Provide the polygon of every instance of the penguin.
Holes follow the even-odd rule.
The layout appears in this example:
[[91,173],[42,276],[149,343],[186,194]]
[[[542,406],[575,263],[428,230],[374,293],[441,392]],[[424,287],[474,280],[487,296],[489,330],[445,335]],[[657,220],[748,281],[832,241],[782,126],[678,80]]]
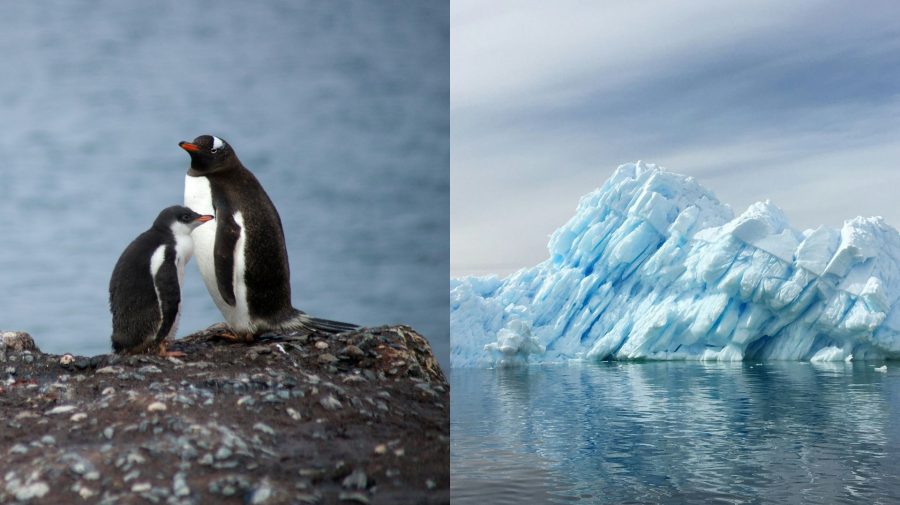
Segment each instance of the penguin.
[[192,234],[198,266],[210,295],[225,318],[232,333],[221,335],[229,339],[250,341],[263,333],[285,331],[340,333],[357,329],[356,325],[313,317],[293,307],[291,299],[290,270],[282,223],[276,208],[258,180],[241,162],[232,147],[223,139],[210,135],[201,135],[191,142],[183,141],[178,145],[190,155],[190,166],[185,178],[185,205],[203,213],[215,215],[215,221],[201,225]]
[[113,330],[111,339],[113,350],[117,353],[144,353],[156,349],[161,356],[176,356],[184,353],[166,351],[166,339],[174,338],[180,317],[181,288],[185,266],[192,254],[193,245],[190,233],[197,227],[213,219],[213,215],[202,215],[188,208],[180,206],[172,206],[161,211],[150,229],[139,235],[124,251],[116,263],[109,284],[109,299]]

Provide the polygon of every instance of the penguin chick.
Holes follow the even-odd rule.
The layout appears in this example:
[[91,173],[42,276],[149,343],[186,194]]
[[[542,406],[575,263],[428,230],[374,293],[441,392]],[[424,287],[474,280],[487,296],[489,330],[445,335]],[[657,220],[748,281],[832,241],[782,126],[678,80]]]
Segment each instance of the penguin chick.
[[282,224],[276,208],[258,180],[239,160],[234,150],[226,141],[212,135],[202,135],[190,142],[182,141],[178,145],[190,155],[191,163],[185,179],[185,205],[202,212],[216,215],[216,222],[201,226],[192,234],[196,248],[197,264],[210,294],[234,334],[229,336],[249,340],[267,331],[301,331],[305,333],[316,331],[333,334],[357,329],[356,325],[313,317],[292,307],[289,263]]
[[166,339],[175,337],[180,315],[181,289],[185,266],[193,253],[193,243],[190,235],[191,231],[202,224],[213,219],[213,215],[201,215],[186,207],[172,206],[163,210],[156,219],[151,228],[138,236],[124,251],[118,260],[111,276],[109,288],[113,330],[111,339],[113,350],[118,353],[141,353],[158,351],[161,356],[183,355],[166,351]]

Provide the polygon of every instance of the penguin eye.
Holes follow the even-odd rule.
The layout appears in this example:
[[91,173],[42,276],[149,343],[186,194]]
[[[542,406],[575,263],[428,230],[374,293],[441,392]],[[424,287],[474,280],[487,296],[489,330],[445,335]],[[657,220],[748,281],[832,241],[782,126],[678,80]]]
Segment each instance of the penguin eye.
[[217,153],[219,150],[218,148],[214,148],[209,151],[213,154]]
[[180,219],[184,222],[189,222],[190,220],[190,215],[186,214],[183,214]]

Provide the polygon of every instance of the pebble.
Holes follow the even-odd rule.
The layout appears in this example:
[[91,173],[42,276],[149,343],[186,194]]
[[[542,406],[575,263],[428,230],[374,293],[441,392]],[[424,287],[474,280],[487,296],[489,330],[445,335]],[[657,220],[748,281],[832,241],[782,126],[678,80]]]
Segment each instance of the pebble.
[[74,362],[75,360],[74,356],[71,354],[67,353],[60,357],[59,363],[62,365],[68,365]]
[[357,468],[342,480],[342,486],[347,489],[365,490],[367,486],[367,474],[361,469]]
[[173,480],[173,494],[178,497],[189,496],[191,492],[189,487],[186,481],[184,472],[179,472],[174,475]]
[[167,407],[164,403],[156,401],[147,406],[147,411],[152,412],[166,411]]
[[28,447],[23,444],[19,443],[14,445],[9,449],[9,453],[14,454],[26,454],[28,451]]
[[330,364],[335,362],[339,360],[333,355],[329,353],[322,353],[318,358],[318,362],[324,364]]
[[358,347],[352,344],[348,345],[342,349],[341,354],[356,358],[360,358],[366,356],[363,350]]
[[316,341],[315,347],[320,350],[323,350],[328,348],[329,346],[327,342],[322,341],[318,341],[317,343]]
[[60,405],[44,413],[48,415],[63,414],[68,413],[73,411],[77,408],[73,405]]
[[299,412],[296,410],[292,408],[288,407],[286,411],[291,418],[296,421],[297,421],[301,420],[301,416]]
[[336,410],[341,408],[342,406],[341,402],[334,397],[334,396],[330,394],[320,399],[320,403],[325,409],[330,410]]
[[118,366],[106,366],[96,370],[96,373],[105,374],[119,374],[123,373],[124,369]]
[[341,492],[339,495],[339,499],[342,501],[352,502],[364,504],[369,504],[370,500],[363,493],[357,492]]
[[40,440],[42,444],[47,445],[55,445],[56,441],[55,437],[54,437],[50,435],[44,435]]
[[[44,482],[38,481],[28,485],[19,487],[15,491],[16,500],[25,501],[35,498],[41,498],[49,492],[49,486]],[[10,487],[8,484],[7,489],[8,491]]]
[[374,453],[378,455],[383,455],[385,454],[387,450],[387,446],[384,444],[378,444],[374,449]]
[[103,434],[106,439],[110,440],[112,439],[114,435],[114,431],[115,431],[113,427],[108,427],[103,430]]
[[130,490],[134,493],[140,493],[150,491],[153,486],[149,483],[135,483]]
[[233,455],[232,451],[226,447],[220,447],[217,451],[215,455],[215,459],[219,460],[223,460],[227,459]]
[[257,422],[259,423],[254,424],[253,429],[273,436],[275,435],[275,430],[269,426],[261,422]]
[[272,487],[267,479],[263,479],[259,486],[253,491],[248,500],[251,505],[261,505],[267,502],[272,497],[273,493]]
[[138,372],[144,374],[153,374],[162,373],[162,370],[158,367],[154,365],[146,365],[146,366],[139,367]]
[[73,414],[70,418],[70,420],[74,422],[79,422],[87,418],[87,414],[78,412],[80,413],[78,413]]

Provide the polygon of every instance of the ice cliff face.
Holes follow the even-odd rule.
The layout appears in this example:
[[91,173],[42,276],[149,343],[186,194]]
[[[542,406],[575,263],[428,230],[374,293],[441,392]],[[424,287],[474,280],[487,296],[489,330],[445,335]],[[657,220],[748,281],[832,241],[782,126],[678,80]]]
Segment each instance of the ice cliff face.
[[690,178],[639,162],[620,166],[604,186],[581,199],[575,216],[553,234],[549,242],[550,258],[535,267],[523,269],[507,278],[471,277],[451,280],[451,363],[455,368],[527,361],[549,362],[569,359],[836,360],[900,358],[900,234],[879,217],[849,219],[840,230],[825,227],[799,232],[790,227],[780,209],[768,202],[756,203],[737,217],[711,193]]

